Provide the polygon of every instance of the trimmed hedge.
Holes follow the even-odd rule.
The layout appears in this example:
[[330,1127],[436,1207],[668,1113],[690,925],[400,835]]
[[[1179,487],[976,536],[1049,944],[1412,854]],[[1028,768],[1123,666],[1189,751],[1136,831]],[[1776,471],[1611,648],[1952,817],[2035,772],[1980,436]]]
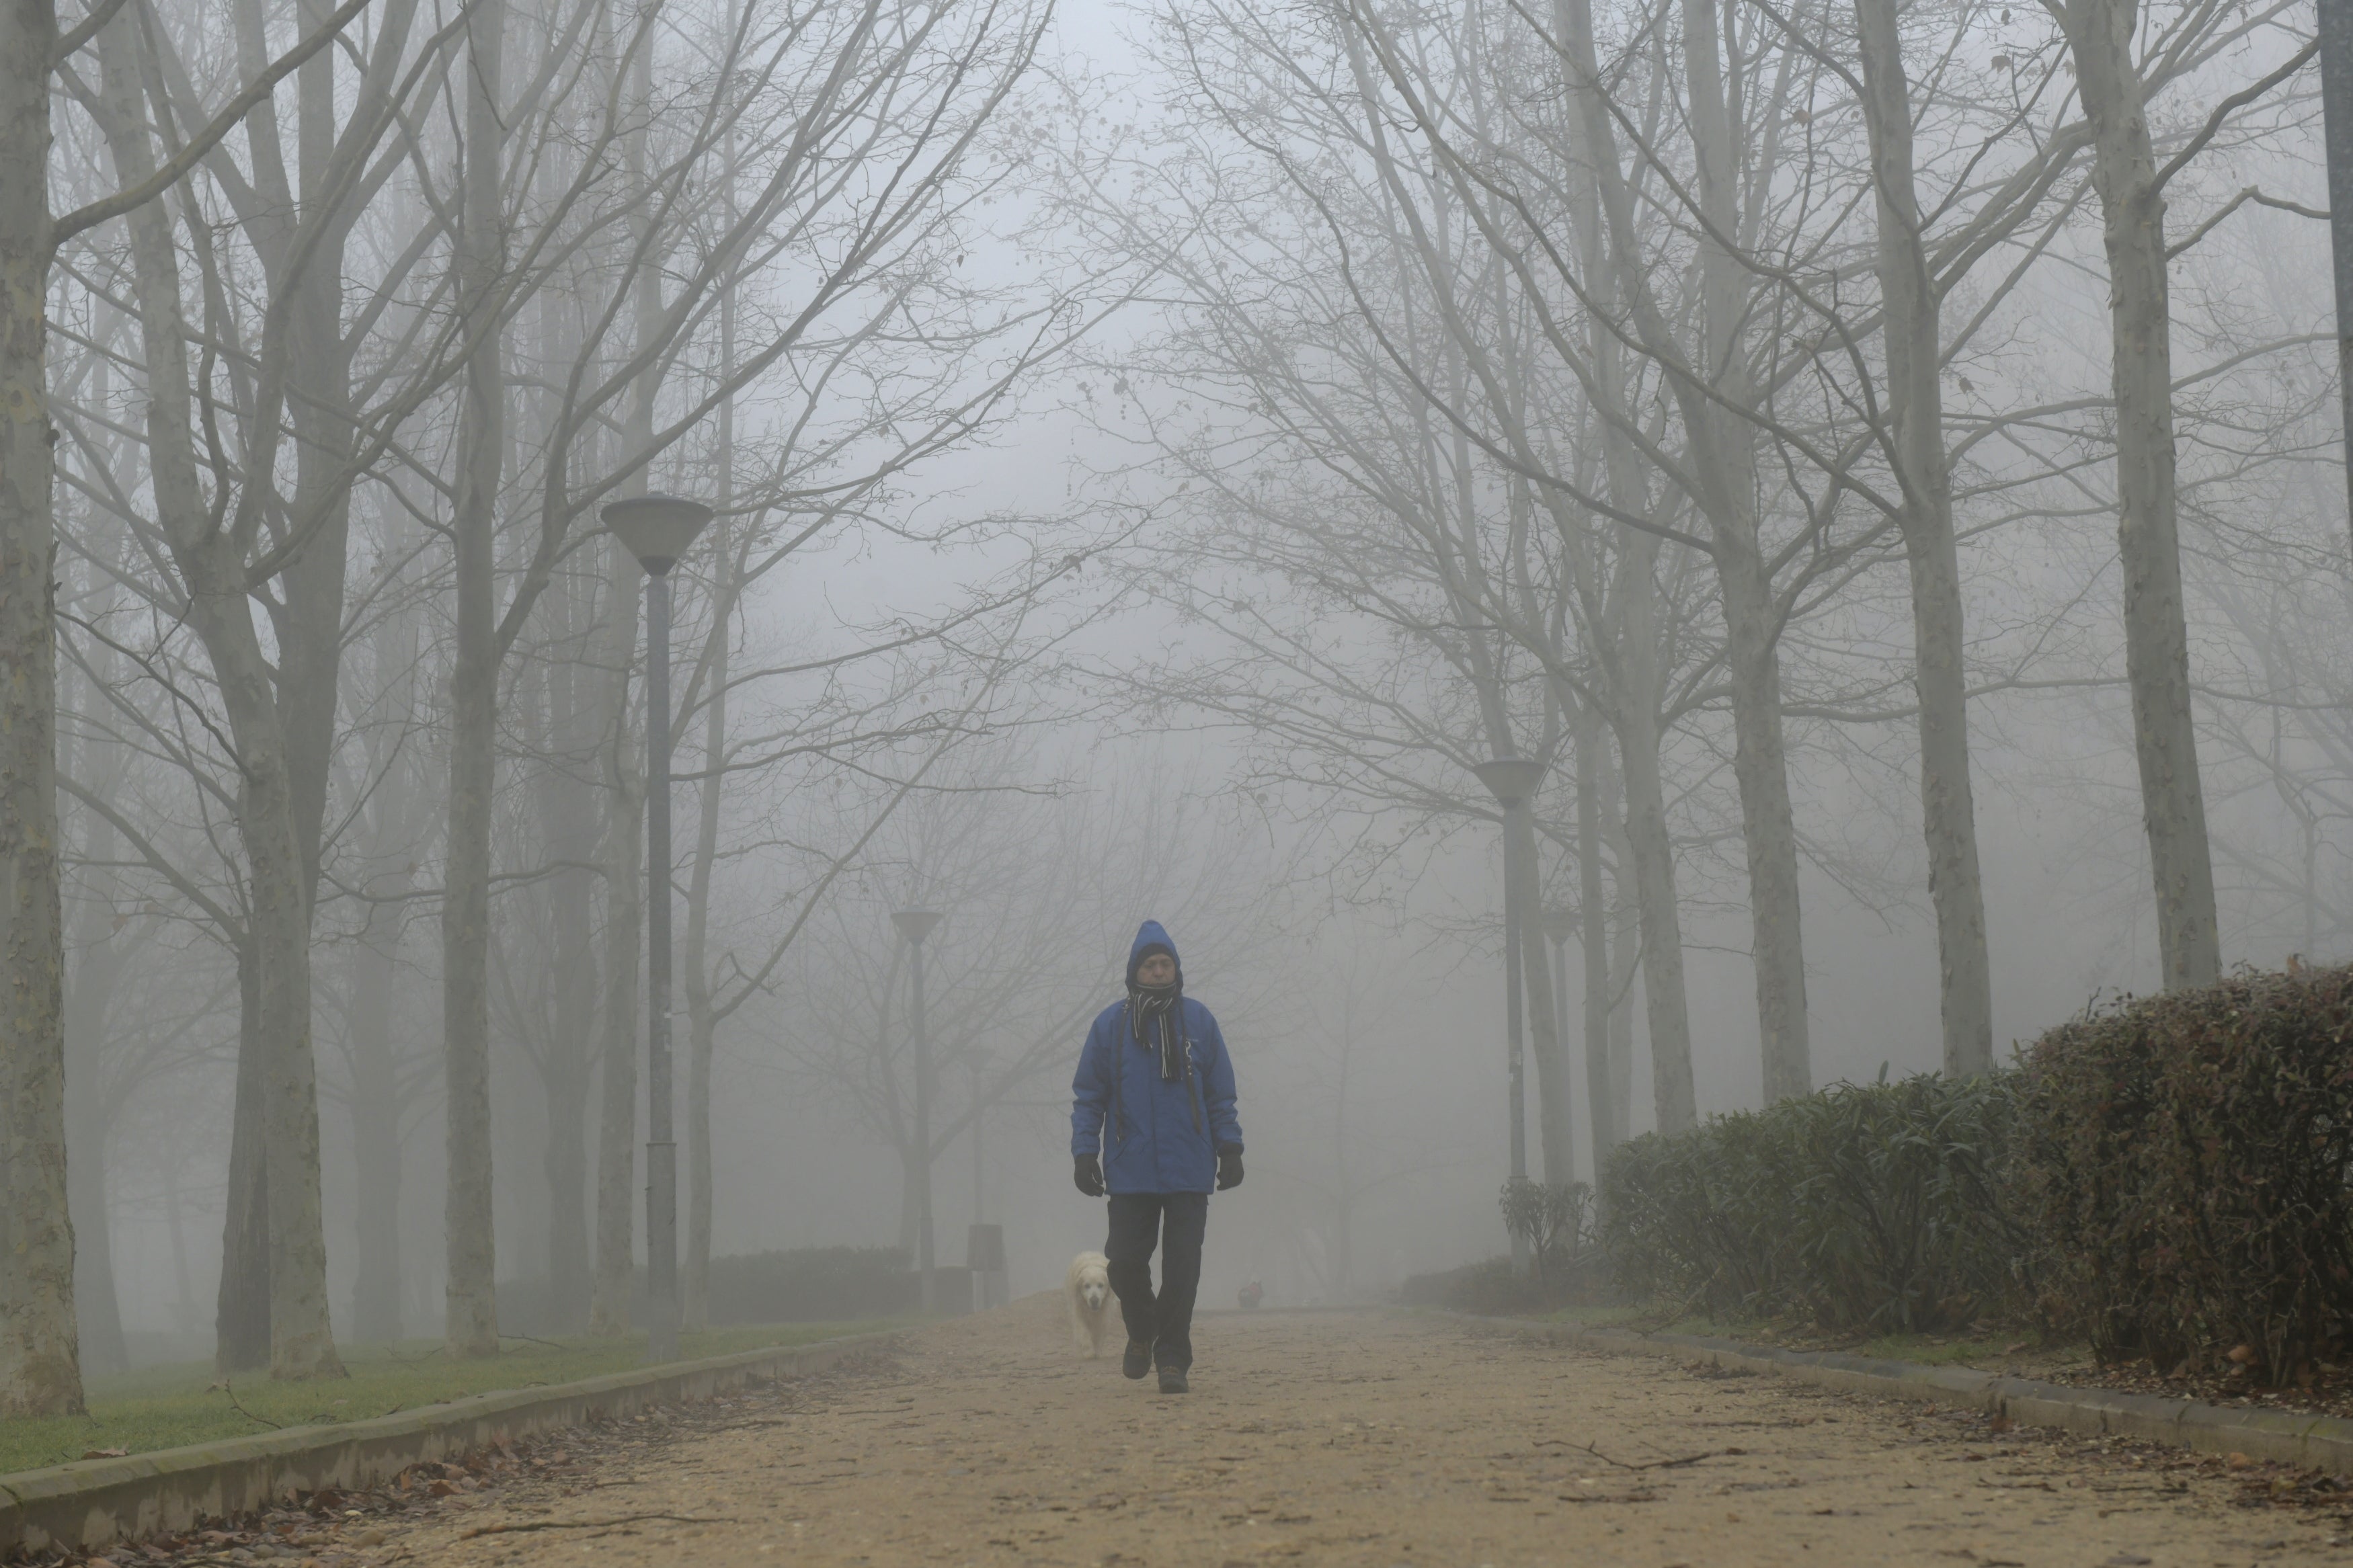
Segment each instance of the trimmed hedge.
[[2041,1243],[2038,1298],[2046,1315],[2084,1330],[2105,1360],[2148,1357],[2162,1368],[2209,1366],[2231,1353],[2276,1385],[2345,1357],[2353,1313],[2353,968],[2286,973],[2241,973],[2214,986],[2127,1001],[2050,1031],[2023,1056],[2016,1199]]
[[1843,1084],[1757,1112],[1718,1117],[1679,1137],[1643,1136],[1614,1152],[1601,1180],[1602,1242],[1626,1294],[1726,1315],[1803,1311],[1831,1331],[1933,1330],[1988,1315],[2039,1319],[2046,1331],[2085,1336],[2105,1362],[2147,1359],[2166,1372],[2230,1363],[2272,1385],[2311,1377],[2353,1357],[2353,967],[2281,973],[2241,973],[2214,986],[2114,1003],[2051,1031],[2021,1053],[2017,1069],[1962,1082],[1929,1076],[1865,1086]]
[[1638,1297],[1675,1301],[1721,1316],[1803,1310],[1829,1330],[1923,1331],[1969,1320],[2011,1295],[2021,1232],[2008,1212],[2000,1180],[2013,1114],[2011,1086],[2002,1078],[1952,1082],[1930,1074],[1893,1083],[1842,1084],[1758,1111],[1715,1117],[1681,1136],[1645,1135],[1621,1146],[1609,1161],[1601,1186],[1602,1237],[1621,1289]]

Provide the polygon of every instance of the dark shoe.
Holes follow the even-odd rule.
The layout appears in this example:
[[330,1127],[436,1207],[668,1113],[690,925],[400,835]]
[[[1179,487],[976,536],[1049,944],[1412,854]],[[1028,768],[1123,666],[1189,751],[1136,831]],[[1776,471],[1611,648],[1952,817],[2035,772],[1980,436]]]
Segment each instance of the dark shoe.
[[1163,1365],[1158,1370],[1158,1389],[1162,1394],[1181,1394],[1188,1392],[1186,1368],[1171,1365]]
[[1124,1376],[1132,1380],[1142,1380],[1150,1371],[1150,1344],[1131,1340],[1125,1345],[1122,1368]]

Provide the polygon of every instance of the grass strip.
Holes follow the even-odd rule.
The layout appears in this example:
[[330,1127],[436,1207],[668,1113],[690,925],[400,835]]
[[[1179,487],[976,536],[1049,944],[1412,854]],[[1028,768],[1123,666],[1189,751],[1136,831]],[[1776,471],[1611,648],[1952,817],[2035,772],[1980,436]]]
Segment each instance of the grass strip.
[[[575,1382],[646,1365],[646,1337],[638,1333],[616,1339],[511,1340],[495,1357],[453,1361],[435,1340],[342,1348],[348,1378],[299,1383],[276,1382],[259,1373],[222,1380],[203,1362],[161,1365],[89,1381],[86,1415],[0,1420],[0,1475],[56,1465],[107,1449],[137,1454],[300,1426],[331,1426],[484,1394]],[[769,1347],[789,1347],[902,1325],[911,1320],[885,1319],[849,1322],[735,1326],[681,1335],[681,1360],[691,1360]]]

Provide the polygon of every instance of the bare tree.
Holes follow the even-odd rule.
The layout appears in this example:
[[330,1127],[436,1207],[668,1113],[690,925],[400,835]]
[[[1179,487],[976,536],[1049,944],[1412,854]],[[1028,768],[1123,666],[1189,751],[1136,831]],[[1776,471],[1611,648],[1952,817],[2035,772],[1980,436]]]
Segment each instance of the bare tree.
[[2277,84],[2313,56],[2310,45],[2252,88],[2222,99],[2200,132],[2159,168],[2149,122],[2150,101],[2162,81],[2225,41],[2257,30],[2274,11],[2208,2],[2185,5],[2150,40],[2148,59],[2136,58],[2141,10],[2136,0],[2045,0],[2064,35],[2091,133],[2094,188],[2098,192],[2108,266],[2119,542],[2124,569],[2124,630],[2146,834],[2154,881],[2162,972],[2168,987],[2208,984],[2221,976],[2220,932],[2191,699],[2189,645],[2181,574],[2165,186],[2236,110]]
[[54,5],[37,3],[10,8],[0,25],[0,268],[8,283],[0,308],[0,384],[11,408],[0,457],[0,656],[13,674],[0,688],[0,731],[9,738],[0,766],[0,897],[6,924],[4,985],[11,1000],[0,1041],[0,1153],[5,1173],[5,1237],[11,1266],[0,1289],[0,1414],[31,1415],[76,1412],[82,1399],[73,1294],[73,1238],[69,1213],[64,1104],[64,956],[56,777],[56,649],[51,587],[55,547],[46,313],[54,242],[49,203],[50,71],[58,39]]

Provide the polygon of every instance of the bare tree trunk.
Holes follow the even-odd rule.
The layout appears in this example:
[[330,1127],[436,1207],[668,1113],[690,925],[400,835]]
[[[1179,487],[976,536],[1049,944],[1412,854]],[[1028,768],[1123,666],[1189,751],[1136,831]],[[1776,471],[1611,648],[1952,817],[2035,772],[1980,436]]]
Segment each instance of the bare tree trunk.
[[2219,924],[2193,721],[2179,542],[2164,204],[2146,117],[2144,86],[2133,56],[2137,8],[2132,0],[2067,0],[2061,16],[2094,139],[2093,183],[2102,203],[2105,247],[2109,265],[2117,484],[2127,674],[2158,917],[2163,981],[2168,988],[2211,984],[2220,978]]
[[[183,312],[177,256],[164,205],[150,201],[127,216],[147,383],[147,428],[152,487],[159,520],[187,594],[186,616],[211,662],[241,772],[235,813],[245,854],[252,985],[247,995],[259,1018],[240,1046],[257,1052],[259,1161],[267,1205],[270,1364],[275,1378],[342,1376],[331,1332],[319,1181],[319,1133],[311,1036],[309,870],[299,831],[287,736],[268,658],[259,643],[243,558],[231,533],[215,526],[197,474],[186,344],[193,340]],[[105,132],[121,184],[134,187],[153,175],[155,166],[134,54],[140,46],[135,26],[120,15],[100,33]]]
[[[288,378],[296,442],[295,513],[318,520],[285,574],[284,605],[278,618],[285,647],[280,668],[280,704],[289,738],[289,767],[296,826],[315,899],[329,779],[338,731],[338,689],[343,650],[353,426],[350,347],[342,330],[347,219],[334,210],[345,194],[330,186],[334,146],[336,50],[318,52],[297,70],[297,160],[301,226],[311,232],[311,255],[297,263],[281,250],[271,264],[296,269],[279,285],[289,291]],[[306,34],[324,25],[332,6],[320,0],[301,0],[295,9]],[[261,114],[248,123],[267,131],[273,154],[278,133],[274,115]],[[293,241],[298,228],[288,213],[282,239]]]
[[265,1055],[260,1040],[259,963],[250,932],[239,942],[237,954],[240,1003],[239,1043],[233,1100],[221,1269],[216,1297],[215,1369],[222,1375],[268,1368],[271,1343],[268,1194],[262,1163]]
[[[1652,300],[1640,268],[1632,195],[1617,163],[1616,135],[1596,64],[1588,0],[1556,0],[1556,14],[1571,89],[1599,177],[1600,205],[1611,240],[1617,286],[1648,353],[1682,370],[1668,375],[1684,426],[1694,500],[1707,519],[1726,633],[1725,658],[1735,727],[1735,774],[1741,800],[1750,895],[1763,1090],[1767,1101],[1810,1090],[1811,1081],[1795,827],[1788,787],[1778,655],[1779,623],[1755,512],[1754,431],[1734,411],[1754,402],[1744,337],[1749,311],[1746,269],[1726,242],[1740,232],[1737,166],[1720,52],[1722,19],[1715,0],[1682,0],[1683,55],[1697,204],[1710,228],[1698,237],[1701,353],[1686,355]],[[1630,832],[1637,833],[1639,764],[1627,757]],[[1645,924],[1645,970],[1660,957]]]
[[643,944],[642,906],[643,802],[642,747],[633,742],[628,673],[637,639],[639,567],[625,550],[608,538],[603,547],[607,563],[604,616],[595,663],[609,681],[605,758],[609,781],[604,852],[606,903],[601,1089],[596,1187],[596,1274],[589,1332],[608,1337],[628,1331],[630,1321],[635,1247],[634,1156],[637,1121],[639,975]]
[[1578,928],[1582,963],[1582,1009],[1587,1063],[1587,1088],[1597,1184],[1610,1152],[1625,1138],[1624,1129],[1617,1122],[1612,1088],[1609,1033],[1609,980],[1600,820],[1600,749],[1605,743],[1599,715],[1588,705],[1577,710],[1575,732],[1579,889]]
[[[121,980],[126,965],[113,944],[113,917],[106,900],[91,896],[78,901],[73,960],[65,991],[65,1034],[68,1065],[64,1100],[69,1203],[76,1247],[74,1289],[81,1362],[89,1370],[101,1374],[127,1370],[127,1359],[112,1255],[106,1178],[107,1147],[113,1107],[103,1079],[106,1001]],[[112,826],[92,815],[88,850],[90,859],[102,862],[113,857]]]
[[901,1199],[897,1245],[907,1257],[911,1270],[920,1267],[919,1246],[921,1225],[921,1184],[926,1178],[923,1154],[916,1151],[910,1131],[903,1138],[899,1151],[902,1167]]
[[1891,456],[1903,494],[1899,520],[1905,541],[1914,617],[1923,824],[1937,930],[1944,1071],[1953,1077],[1981,1075],[1992,1068],[1990,973],[1968,757],[1963,608],[1953,522],[1949,468],[1942,425],[1940,311],[1922,236],[1915,180],[1911,102],[1894,0],[1856,0],[1862,63],[1877,201],[1877,264],[1883,311]]
[[64,1110],[63,940],[56,786],[53,473],[44,320],[52,247],[47,184],[51,140],[49,70],[57,27],[51,0],[16,0],[0,10],[0,385],[12,416],[0,425],[0,666],[8,670],[0,695],[0,918],[5,918],[5,1013],[0,1013],[0,1156],[5,1156],[6,1277],[0,1288],[0,1415],[25,1416],[77,1413],[83,1407],[74,1301],[74,1237],[69,1214]]
[[[726,690],[733,597],[727,575],[732,565],[728,531],[723,520],[719,525],[716,555],[721,566],[712,589],[715,614],[707,662],[709,689],[704,717],[704,777],[700,781],[696,845],[690,879],[687,931],[683,955],[689,1020],[689,1210],[681,1293],[682,1328],[696,1331],[707,1326],[713,1199],[711,1097],[716,1018],[709,975],[708,923],[712,875],[719,846],[723,773],[726,749]],[[728,488],[722,465],[723,499]]]
[[1639,891],[1630,872],[1634,861],[1630,835],[1626,832],[1621,776],[1606,747],[1596,759],[1600,774],[1600,828],[1615,868],[1611,888],[1609,994],[1609,1037],[1613,1122],[1625,1137],[1632,1136],[1634,981],[1636,967],[1643,960]]
[[[402,1163],[398,1125],[399,1100],[394,1031],[401,920],[396,903],[373,904],[351,959],[349,1037],[353,1078],[350,1103],[355,1176],[356,1255],[351,1332],[361,1342],[385,1343],[401,1337],[400,1192]],[[379,895],[396,894],[407,879],[404,876],[389,887],[390,878],[371,880],[370,891]],[[388,777],[379,787],[379,794],[399,787]]]
[[[1741,801],[1750,891],[1764,1101],[1807,1093],[1812,1089],[1795,827],[1788,778],[1778,651],[1779,625],[1755,514],[1754,433],[1742,419],[1713,401],[1688,395],[1686,416],[1711,524],[1727,637],[1726,657],[1736,733],[1735,773]],[[1743,333],[1749,311],[1746,269],[1725,238],[1741,233],[1733,125],[1721,63],[1723,16],[1715,0],[1683,0],[1683,41],[1699,204],[1714,232],[1699,242],[1705,371],[1722,397],[1738,408],[1754,403]]]
[[594,642],[596,595],[574,582],[548,597],[563,616],[567,648],[575,650],[544,672],[555,760],[542,768],[537,791],[550,858],[561,868],[551,878],[547,920],[553,1003],[542,1063],[548,1123],[543,1168],[549,1189],[547,1262],[553,1330],[574,1334],[587,1327],[594,1275],[587,1202],[588,1154],[586,1121],[589,1084],[597,1056],[596,1041],[597,968],[593,915],[599,830],[597,793],[582,773],[600,755],[600,681],[584,655]]
[[188,1262],[184,1224],[177,1186],[167,1186],[165,1197],[165,1218],[170,1245],[174,1292],[173,1303],[174,1329],[176,1335],[193,1334],[200,1321],[200,1306],[195,1295]]
[[1650,1026],[1654,1113],[1659,1131],[1674,1133],[1694,1126],[1697,1118],[1683,952],[1672,846],[1666,817],[1660,755],[1655,584],[1652,575],[1656,542],[1629,531],[1623,543],[1627,560],[1621,574],[1619,643],[1623,679],[1617,728],[1626,803],[1626,837],[1631,858],[1640,922],[1646,1014]]
[[[1597,640],[1606,639],[1604,665],[1614,710],[1609,715],[1624,772],[1615,774],[1597,740],[1596,761],[1605,790],[1622,783],[1626,807],[1619,879],[1631,879],[1641,923],[1645,1005],[1651,1041],[1654,1113],[1662,1131],[1681,1131],[1696,1121],[1687,994],[1674,867],[1660,766],[1661,645],[1655,574],[1661,544],[1655,535],[1621,525],[1609,626],[1596,629]],[[1628,275],[1630,250],[1611,260],[1611,249],[1632,244],[1613,127],[1600,92],[1588,0],[1556,0],[1555,19],[1569,68],[1569,85],[1590,143],[1570,195],[1582,258],[1605,310],[1640,296],[1641,279]],[[1621,343],[1609,324],[1596,319],[1588,331],[1599,395],[1609,403],[1599,422],[1606,477],[1614,504],[1637,514],[1650,506],[1637,456],[1619,422],[1628,417]],[[1613,1121],[1621,1137],[1630,1130],[1631,1054],[1614,1063]],[[1614,828],[1618,813],[1602,814]]]
[[[571,1335],[586,1328],[594,1280],[588,1245],[586,1109],[588,1097],[585,1050],[579,1059],[565,1058],[565,1069],[547,1084],[547,1111],[550,1121],[543,1167],[550,1195],[547,1260],[550,1287],[549,1331]],[[573,1037],[585,1046],[587,1037],[585,1027]]]
[[[716,1021],[708,953],[709,911],[718,847],[727,740],[727,706],[733,617],[737,592],[729,510],[733,503],[734,406],[731,396],[718,409],[718,437],[714,457],[719,510],[712,557],[715,563],[711,593],[712,616],[702,672],[706,683],[703,778],[699,782],[697,831],[691,875],[683,963],[689,1028],[689,1210],[681,1293],[681,1327],[691,1331],[707,1327],[714,1189],[711,1097]],[[722,290],[720,301],[720,374],[728,374],[734,367],[735,292],[732,280]],[[735,174],[735,145],[731,132],[726,147],[726,177],[731,194]]]
[[499,103],[505,16],[504,0],[485,0],[470,17],[462,231],[459,237],[459,310],[473,337],[469,358],[452,528],[457,557],[456,642],[451,679],[450,771],[443,942],[448,1142],[446,1351],[453,1356],[489,1356],[498,1352],[489,1045],[489,888],[498,669],[493,573],[498,494],[505,444],[498,294],[504,261]]
[[1727,661],[1735,723],[1735,775],[1739,787],[1752,909],[1752,939],[1761,1043],[1763,1100],[1767,1103],[1812,1091],[1795,828],[1788,777],[1777,645],[1779,628],[1754,536],[1719,532],[1717,555],[1727,632]]
[[[552,1037],[546,1043],[550,1070],[545,1083],[548,1127],[543,1169],[550,1194],[547,1253],[553,1330],[576,1334],[587,1326],[594,1281],[587,1202],[588,1157],[586,1122],[590,1073],[595,1064],[596,983],[597,975],[591,920],[594,875],[567,869],[555,874],[550,919],[550,956],[555,971]],[[594,807],[575,798],[580,787],[567,768],[552,770],[551,793],[564,796],[551,813],[551,851],[557,860],[587,860],[596,852]],[[561,684],[577,688],[576,679]]]
[[[400,1124],[404,1102],[396,1020],[406,1016],[399,971],[407,918],[404,901],[414,887],[415,838],[431,805],[418,800],[415,776],[396,734],[386,743],[369,742],[364,752],[374,785],[361,819],[364,831],[364,921],[348,960],[346,1036],[352,1080],[349,1099],[354,1175],[356,1265],[353,1284],[352,1333],[363,1342],[385,1343],[400,1339],[404,1323],[400,1193],[404,1163]],[[417,722],[416,678],[419,632],[414,618],[385,616],[372,634],[373,659],[385,714],[397,727]]]

